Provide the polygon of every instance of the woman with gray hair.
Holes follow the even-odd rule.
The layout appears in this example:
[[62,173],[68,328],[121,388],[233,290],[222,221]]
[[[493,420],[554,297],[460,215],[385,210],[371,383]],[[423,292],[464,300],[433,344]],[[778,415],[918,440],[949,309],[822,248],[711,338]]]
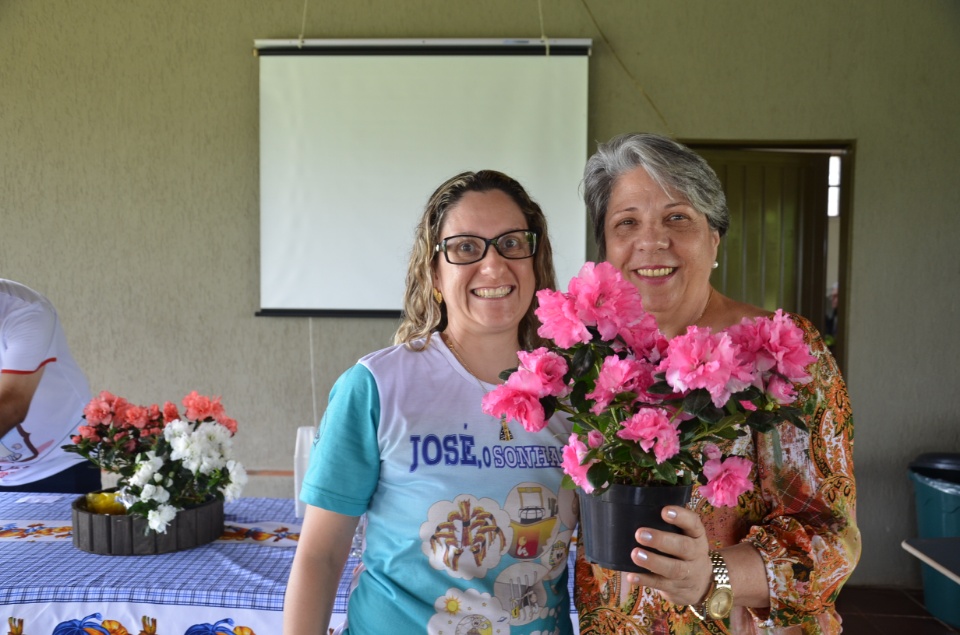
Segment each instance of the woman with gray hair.
[[[770,435],[750,434],[721,444],[721,452],[752,458],[754,489],[740,496],[736,508],[714,508],[695,487],[688,507],[665,506],[662,515],[680,534],[638,527],[632,560],[650,573],[640,574],[604,570],[578,554],[576,599],[582,634],[711,633],[839,633],[841,621],[833,603],[858,560],[861,547],[855,512],[855,486],[852,463],[853,423],[846,389],[835,362],[812,323],[798,315],[792,315],[816,359],[811,366],[812,382],[796,386],[796,406],[806,413],[806,431],[789,425],[779,432],[779,443]],[[710,283],[720,240],[729,226],[729,215],[720,181],[701,156],[668,138],[651,134],[625,134],[601,145],[586,165],[582,187],[602,260],[610,262],[639,289],[645,309],[654,315],[664,336],[672,338],[694,325],[716,331],[771,312],[721,295]]]

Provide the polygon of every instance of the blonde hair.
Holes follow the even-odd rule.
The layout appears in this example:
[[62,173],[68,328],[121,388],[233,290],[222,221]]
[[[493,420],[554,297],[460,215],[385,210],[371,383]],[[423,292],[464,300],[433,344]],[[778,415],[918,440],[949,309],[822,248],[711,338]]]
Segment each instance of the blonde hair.
[[[440,233],[447,214],[467,192],[503,191],[517,204],[527,221],[529,229],[539,232],[538,246],[534,258],[535,289],[554,289],[556,284],[551,245],[548,234],[546,218],[538,204],[532,200],[522,186],[509,176],[495,170],[483,170],[476,172],[464,172],[447,180],[432,194],[415,231],[415,238],[409,261],[401,322],[394,336],[394,344],[408,344],[423,338],[427,344],[433,332],[445,330],[447,322],[445,302],[438,304],[433,297],[433,271],[438,254],[435,247],[441,240]],[[537,334],[538,322],[534,313],[537,304],[535,296],[518,327],[518,337],[522,348],[529,349],[539,346],[543,341]]]

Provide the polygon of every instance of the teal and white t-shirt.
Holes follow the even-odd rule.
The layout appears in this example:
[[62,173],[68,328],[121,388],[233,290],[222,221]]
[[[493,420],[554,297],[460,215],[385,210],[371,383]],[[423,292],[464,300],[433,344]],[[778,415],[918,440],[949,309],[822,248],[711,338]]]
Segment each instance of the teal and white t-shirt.
[[567,583],[567,553],[575,521],[574,492],[561,489],[561,451],[571,429],[567,420],[556,415],[540,433],[527,433],[518,423],[509,423],[512,440],[501,440],[501,422],[481,412],[481,397],[494,386],[481,383],[461,366],[439,337],[432,338],[426,350],[417,352],[398,345],[365,356],[336,382],[319,429],[300,496],[308,504],[346,515],[367,514],[366,543],[360,569],[349,601],[345,633],[529,635],[572,634]]

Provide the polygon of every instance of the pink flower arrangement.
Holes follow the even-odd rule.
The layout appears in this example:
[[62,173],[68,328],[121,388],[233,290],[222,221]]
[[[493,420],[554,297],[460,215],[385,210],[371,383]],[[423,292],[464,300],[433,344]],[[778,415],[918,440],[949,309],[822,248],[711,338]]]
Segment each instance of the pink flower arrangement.
[[237,422],[226,415],[219,397],[210,398],[193,391],[182,400],[184,413],[171,401],[162,405],[139,406],[104,390],[84,407],[84,417],[86,422],[62,449],[84,456],[103,471],[119,474],[117,498],[130,512],[148,518],[149,528],[163,532],[177,511],[213,498],[231,500],[239,496],[247,477],[242,465],[232,457],[232,438],[237,430]]
[[580,487],[585,493],[600,493],[614,483],[631,485],[690,484],[696,478],[702,485],[700,491],[713,506],[735,506],[740,495],[752,488],[752,462],[742,457],[722,455],[718,445],[753,431],[778,435],[777,425],[786,421],[803,429],[802,411],[790,406],[796,396],[796,385],[811,381],[807,368],[814,360],[800,330],[781,309],[772,316],[746,320],[719,333],[693,326],[669,341],[659,332],[654,318],[643,310],[639,293],[611,264],[587,262],[565,292],[539,290],[539,335],[553,344],[519,355],[520,366],[504,373],[505,382],[485,396],[482,407],[490,415],[516,421],[530,431],[540,431],[556,410],[569,414],[574,428],[561,457],[567,487]]

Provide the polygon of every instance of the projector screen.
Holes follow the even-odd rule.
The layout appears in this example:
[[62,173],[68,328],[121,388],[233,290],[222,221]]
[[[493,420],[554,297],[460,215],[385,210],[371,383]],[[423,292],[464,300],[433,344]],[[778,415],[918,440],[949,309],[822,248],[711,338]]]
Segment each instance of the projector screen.
[[415,228],[430,194],[449,177],[466,170],[497,169],[517,179],[547,214],[559,285],[564,286],[585,261],[586,219],[578,188],[587,154],[587,80],[589,40],[551,42],[549,53],[539,41],[411,41],[308,41],[305,49],[257,41],[260,69],[260,194],[261,198],[260,315],[393,316],[401,311],[407,264]]

